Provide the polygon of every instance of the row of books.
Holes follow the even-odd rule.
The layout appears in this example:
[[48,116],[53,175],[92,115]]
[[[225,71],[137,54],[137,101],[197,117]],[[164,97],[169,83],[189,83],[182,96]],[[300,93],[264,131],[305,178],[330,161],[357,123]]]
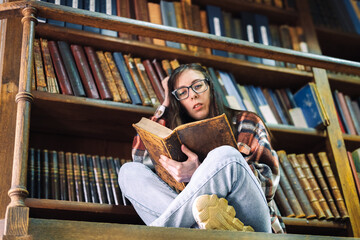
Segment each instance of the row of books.
[[257,4],[262,4],[270,6],[273,6],[279,8],[290,9],[294,9],[296,8],[296,4],[294,0],[247,0],[245,1],[252,2],[253,2]]
[[309,3],[311,12],[315,25],[324,27],[345,32],[355,33],[360,34],[360,2],[356,0],[310,0]]
[[[146,0],[137,0],[133,1],[125,0],[97,1],[99,0],[59,0],[54,3],[85,9],[88,10],[140,20],[168,26],[192,30],[253,42],[287,48],[295,50],[307,52],[308,50],[303,31],[301,27],[283,26],[269,24],[268,16],[246,12],[232,13],[223,10],[219,7],[211,5],[206,5],[204,9],[197,5],[185,0],[177,1],[170,1],[160,0],[159,3]],[[48,19],[48,23],[113,36],[132,40],[136,39],[140,41],[197,52],[204,52],[227,57],[231,57],[274,66],[289,67],[296,67],[296,64],[286,64],[272,60],[238,54],[230,53],[224,51],[213,49],[212,50],[176,42],[168,41],[141,36],[134,36],[129,34],[119,33],[109,30],[85,26]],[[286,6],[294,7],[292,1],[286,1]],[[277,6],[283,6],[282,1],[275,1]],[[264,1],[265,5],[272,1]],[[305,70],[299,64],[300,70]]]
[[354,178],[355,185],[357,192],[357,193],[360,198],[360,148],[357,149],[351,152],[349,151],[347,152],[350,166],[352,171],[353,178]]
[[118,173],[122,164],[131,160],[115,158],[108,156],[89,155],[60,151],[30,148],[28,160],[28,175],[27,188],[29,192],[29,197],[33,198],[50,199],[94,203],[120,205],[124,205],[120,188],[118,184]]
[[311,153],[305,154],[288,154],[283,150],[277,151],[280,162],[279,168],[281,176],[279,186],[275,194],[275,202],[282,216],[288,217],[305,218],[309,219],[344,220],[349,218],[343,197],[328,159],[326,152],[320,152],[316,154]]

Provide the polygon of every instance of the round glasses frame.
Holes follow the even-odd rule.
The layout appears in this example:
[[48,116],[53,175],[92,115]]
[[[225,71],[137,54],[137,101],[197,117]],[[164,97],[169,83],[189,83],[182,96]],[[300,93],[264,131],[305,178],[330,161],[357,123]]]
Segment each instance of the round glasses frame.
[[[179,102],[180,101],[187,99],[189,96],[189,89],[191,88],[195,93],[199,94],[205,92],[209,87],[209,83],[208,83],[209,81],[206,77],[205,79],[201,79],[197,80],[191,84],[191,85],[187,87],[183,87],[176,89],[171,92]],[[192,87],[196,84],[200,82],[205,82],[206,87],[207,88],[202,91],[198,91]],[[188,92],[187,90],[187,96],[183,98],[180,99],[177,94],[177,91],[181,89],[185,89],[183,88],[187,88]]]

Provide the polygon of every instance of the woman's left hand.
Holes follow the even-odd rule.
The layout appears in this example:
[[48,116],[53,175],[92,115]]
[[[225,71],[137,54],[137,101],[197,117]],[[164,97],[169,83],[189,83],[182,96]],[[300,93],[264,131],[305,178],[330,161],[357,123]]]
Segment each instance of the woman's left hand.
[[181,145],[181,150],[188,156],[187,160],[183,162],[179,162],[171,159],[163,155],[160,156],[159,160],[163,167],[173,176],[176,181],[181,182],[189,182],[193,174],[200,164],[199,159],[198,161],[198,156],[190,150],[184,145]]

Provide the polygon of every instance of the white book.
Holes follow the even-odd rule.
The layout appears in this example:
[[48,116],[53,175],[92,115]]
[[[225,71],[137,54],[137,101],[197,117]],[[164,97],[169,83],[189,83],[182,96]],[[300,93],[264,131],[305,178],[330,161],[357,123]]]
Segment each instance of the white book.
[[289,113],[293,122],[295,127],[308,128],[308,126],[304,116],[303,113],[302,109],[298,107],[290,109],[289,108]]
[[269,106],[270,105],[260,105],[259,108],[261,112],[262,116],[263,116],[266,123],[277,124],[279,124],[276,119],[272,111]]

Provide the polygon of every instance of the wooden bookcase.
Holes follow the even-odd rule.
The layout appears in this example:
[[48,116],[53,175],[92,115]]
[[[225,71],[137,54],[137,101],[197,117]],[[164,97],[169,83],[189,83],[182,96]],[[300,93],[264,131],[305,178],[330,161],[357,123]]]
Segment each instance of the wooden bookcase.
[[[306,130],[283,126],[269,126],[274,138],[274,149],[297,153],[326,151],[329,155],[332,167],[338,179],[351,219],[346,222],[333,222],[299,219],[284,219],[289,233],[352,236],[360,237],[360,203],[355,188],[345,150],[352,151],[360,146],[360,137],[343,135],[338,124],[330,88],[337,88],[349,94],[357,94],[360,84],[360,63],[273,47],[268,47],[239,40],[231,40],[202,33],[156,25],[102,14],[79,10],[37,1],[10,1],[0,5],[0,19],[5,19],[0,26],[2,36],[0,44],[0,59],[4,62],[0,67],[0,137],[1,141],[0,162],[0,219],[4,218],[5,236],[27,236],[34,228],[33,224],[29,231],[29,212],[31,224],[33,218],[87,221],[128,224],[143,224],[132,207],[117,206],[39,199],[26,199],[26,172],[28,147],[35,147],[93,154],[115,155],[130,158],[131,141],[135,131],[129,126],[144,116],[150,116],[155,109],[148,107],[41,92],[30,92],[30,62],[28,58],[32,56],[32,46],[34,35],[49,39],[62,40],[83,45],[89,45],[102,50],[127,52],[142,58],[177,59],[182,63],[191,62],[200,62],[205,65],[231,72],[244,84],[251,84],[274,88],[289,87],[296,89],[311,81],[316,83],[330,119],[331,125],[323,131]],[[46,24],[35,24],[35,16],[43,17],[146,36],[154,37],[245,54],[308,65],[314,67],[312,72],[307,72],[252,63],[245,61],[204,54],[197,54],[182,50],[157,46],[135,41],[129,41],[87,32],[53,26]],[[297,1],[298,9],[290,12],[272,7],[238,0],[192,0],[195,5],[213,4],[230,11],[252,11],[268,15],[271,20],[279,23],[298,24],[304,27],[311,53],[321,54],[321,44],[316,36],[322,32],[315,28],[311,20],[306,2]],[[358,75],[357,77],[335,74],[327,74],[325,69]],[[8,189],[11,202],[5,193]]]

